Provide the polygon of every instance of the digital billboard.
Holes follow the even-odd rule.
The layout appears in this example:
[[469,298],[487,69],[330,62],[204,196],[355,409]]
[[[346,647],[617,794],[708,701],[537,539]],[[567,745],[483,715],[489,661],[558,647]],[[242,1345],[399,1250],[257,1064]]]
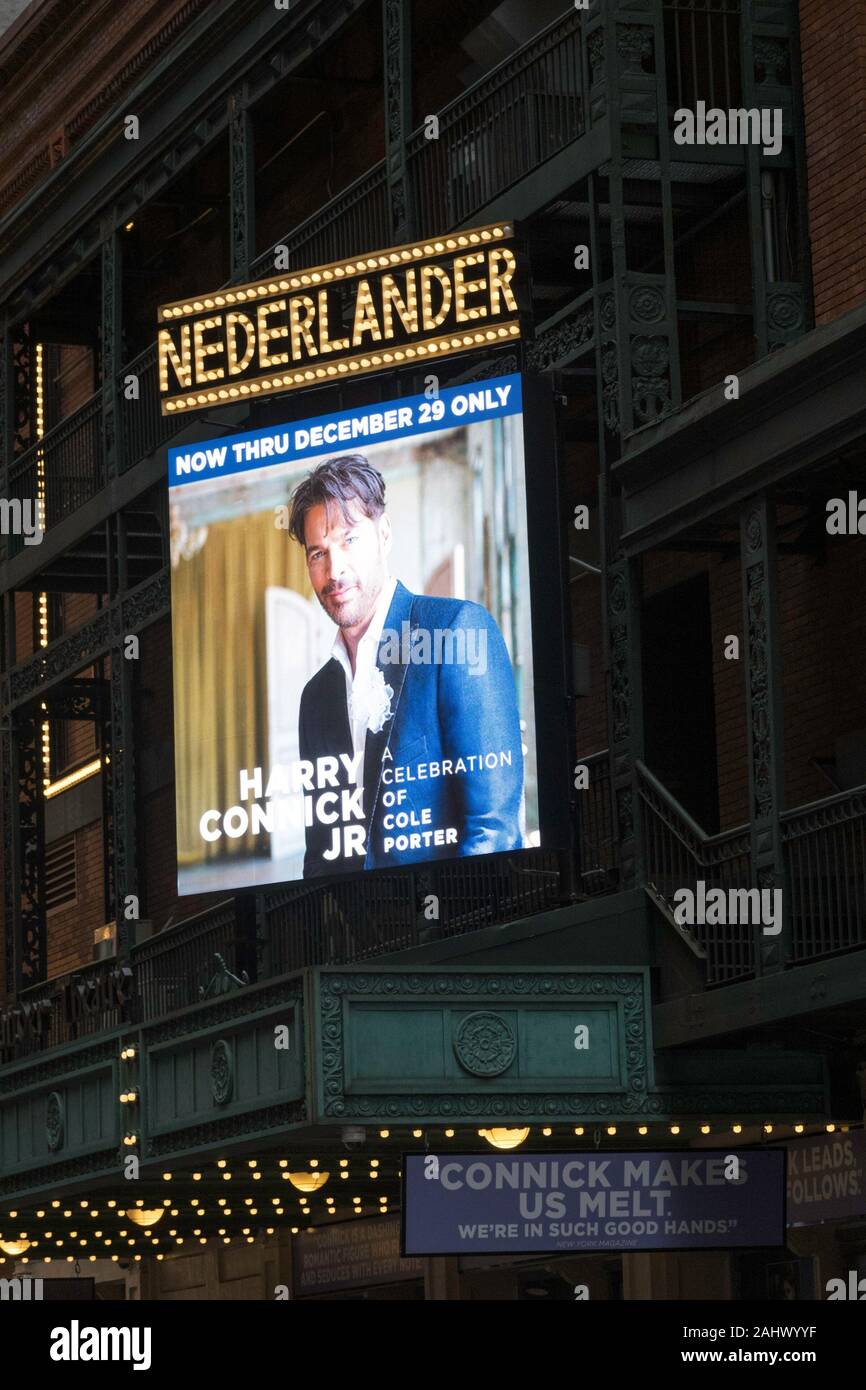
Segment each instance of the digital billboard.
[[498,1156],[406,1154],[403,1159],[403,1254],[414,1255],[632,1250],[783,1246],[785,1242],[785,1152],[781,1149],[759,1150],[566,1153]]
[[190,894],[512,851],[540,844],[521,376],[510,375],[174,448],[169,451],[176,784],[179,893]]

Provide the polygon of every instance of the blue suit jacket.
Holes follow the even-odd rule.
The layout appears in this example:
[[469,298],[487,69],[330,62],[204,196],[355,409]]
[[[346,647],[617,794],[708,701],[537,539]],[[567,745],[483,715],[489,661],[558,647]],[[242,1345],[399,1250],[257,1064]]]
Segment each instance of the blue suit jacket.
[[[376,663],[394,692],[391,702],[392,714],[379,734],[368,732],[365,745],[363,802],[366,854],[327,861],[322,854],[331,846],[333,825],[317,823],[307,828],[304,877],[398,866],[435,859],[505,851],[522,847],[521,816],[524,775],[524,762],[514,679],[508,652],[497,624],[484,607],[467,601],[412,594],[398,581],[385,623]],[[299,721],[299,749],[302,760],[352,752],[344,670],[333,657],[311,678],[302,692]],[[417,664],[401,642],[397,661],[388,633],[403,637],[405,622],[411,632],[445,630],[474,630],[477,654],[480,631],[486,633],[486,671],[475,674],[466,662]],[[434,845],[432,833],[426,845],[423,832],[456,829],[456,843]],[[416,834],[421,842],[386,850],[385,839]],[[401,829],[386,820],[398,812],[414,813],[414,825]],[[383,792],[407,793],[399,804],[383,805]],[[496,766],[484,767],[480,759],[493,753]],[[443,761],[452,763],[451,775],[441,775]],[[430,776],[430,764],[439,764],[440,776]],[[350,786],[340,766],[341,788]]]

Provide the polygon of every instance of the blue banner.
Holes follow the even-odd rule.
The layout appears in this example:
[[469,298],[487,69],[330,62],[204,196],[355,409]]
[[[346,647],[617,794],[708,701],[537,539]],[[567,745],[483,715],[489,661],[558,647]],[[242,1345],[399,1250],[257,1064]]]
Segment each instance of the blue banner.
[[169,487],[174,487],[218,476],[225,476],[314,457],[346,445],[346,453],[353,446],[379,444],[521,413],[522,407],[520,374],[512,374],[469,385],[445,389],[432,399],[423,394],[343,411],[169,449]]
[[809,1224],[866,1215],[866,1135],[862,1130],[852,1132],[813,1136],[788,1143],[788,1224]]
[[781,1149],[693,1152],[620,1152],[507,1155],[405,1155],[403,1169],[404,1255],[417,1255],[671,1249],[782,1246],[785,1242],[785,1152]]

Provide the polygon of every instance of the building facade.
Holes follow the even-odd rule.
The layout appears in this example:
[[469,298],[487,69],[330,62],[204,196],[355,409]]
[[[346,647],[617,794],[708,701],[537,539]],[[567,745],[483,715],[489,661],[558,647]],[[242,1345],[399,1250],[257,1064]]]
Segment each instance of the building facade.
[[[401,1155],[485,1147],[478,1128],[528,1129],[521,1151],[798,1145],[820,1155],[853,1141],[863,1123],[866,763],[858,483],[866,322],[866,253],[859,216],[866,18],[853,0],[591,0],[589,6],[456,0],[138,0],[125,6],[33,0],[0,33],[4,146],[0,159],[0,430],[4,500],[0,728],[4,953],[0,962],[0,1248],[46,1277],[84,1258],[116,1297],[552,1298],[677,1298],[814,1297],[866,1254],[866,1211],[812,1206],[779,1249],[399,1259]],[[561,522],[537,573],[564,598],[568,626],[534,680],[557,691],[568,728],[554,754],[569,801],[570,834],[518,854],[376,873],[342,883],[177,897],[170,583],[174,536],[167,489],[167,447],[353,406],[353,383],[227,405],[177,418],[160,413],[156,310],[169,301],[500,221],[518,225],[528,294],[521,341],[438,363],[443,388],[520,370],[544,403]],[[412,1062],[431,1016],[448,1038],[463,1007],[490,1010],[493,997],[550,1017],[540,1043],[497,1089],[463,1061],[420,1083]],[[556,1030],[585,992],[623,1028],[616,1058],[562,1085]],[[756,888],[782,899],[774,922],[684,921],[683,894]],[[773,112],[762,142],[679,140],[677,111]],[[372,378],[381,401],[424,391],[425,371],[407,366]],[[484,540],[491,586],[504,539],[494,516]],[[11,525],[35,506],[41,542]]]

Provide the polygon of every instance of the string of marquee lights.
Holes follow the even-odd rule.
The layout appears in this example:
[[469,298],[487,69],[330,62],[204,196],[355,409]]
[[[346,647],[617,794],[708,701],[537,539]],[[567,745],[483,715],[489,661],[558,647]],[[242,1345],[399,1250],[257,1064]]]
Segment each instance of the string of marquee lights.
[[116,1263],[190,1252],[198,1247],[252,1244],[277,1237],[282,1232],[314,1231],[354,1217],[385,1216],[399,1210],[402,1152],[434,1152],[443,1141],[456,1151],[462,1143],[476,1152],[479,1137],[494,1149],[551,1152],[566,1151],[576,1137],[597,1148],[610,1141],[680,1142],[714,1135],[720,1139],[753,1131],[761,1143],[811,1133],[845,1133],[863,1126],[841,1122],[707,1122],[667,1121],[650,1124],[559,1126],[378,1130],[382,1156],[331,1152],[263,1158],[222,1158],[187,1168],[168,1168],[124,1185],[136,1191],[134,1198],[115,1182],[85,1197],[45,1198],[17,1207],[10,1198],[0,1209],[0,1265],[10,1260],[20,1264],[109,1260]]
[[[43,779],[43,794],[48,800],[100,771],[102,759],[98,757],[53,782],[50,775],[50,758],[51,744],[49,719],[41,721],[41,736]],[[45,430],[44,346],[41,342],[35,345],[35,429],[37,443],[43,439]],[[46,528],[46,466],[44,448],[37,448],[36,461],[36,495],[39,528],[44,532]],[[48,605],[49,601],[47,592],[40,591],[37,600],[39,649],[46,649],[50,641]],[[41,710],[47,714],[47,703],[42,701]]]
[[[320,365],[308,363],[290,370],[272,370],[257,378],[234,384],[191,389],[168,398],[169,385],[166,361],[160,355],[159,384],[165,413],[176,413],[211,405],[377,371],[482,346],[488,347],[520,337],[520,321],[513,319],[502,323],[452,330],[412,343],[372,350],[359,349],[351,357]],[[202,312],[246,305],[283,292],[329,287],[349,277],[418,264],[426,259],[466,249],[492,245],[514,235],[513,223],[505,222],[406,245],[282,275],[262,282],[222,288],[218,293],[180,300],[158,307],[158,321],[164,324],[184,323]],[[202,351],[203,323],[192,322],[198,350]],[[428,313],[433,309],[429,288],[422,292],[423,307]],[[483,316],[480,308],[469,308],[463,317],[473,319]]]

